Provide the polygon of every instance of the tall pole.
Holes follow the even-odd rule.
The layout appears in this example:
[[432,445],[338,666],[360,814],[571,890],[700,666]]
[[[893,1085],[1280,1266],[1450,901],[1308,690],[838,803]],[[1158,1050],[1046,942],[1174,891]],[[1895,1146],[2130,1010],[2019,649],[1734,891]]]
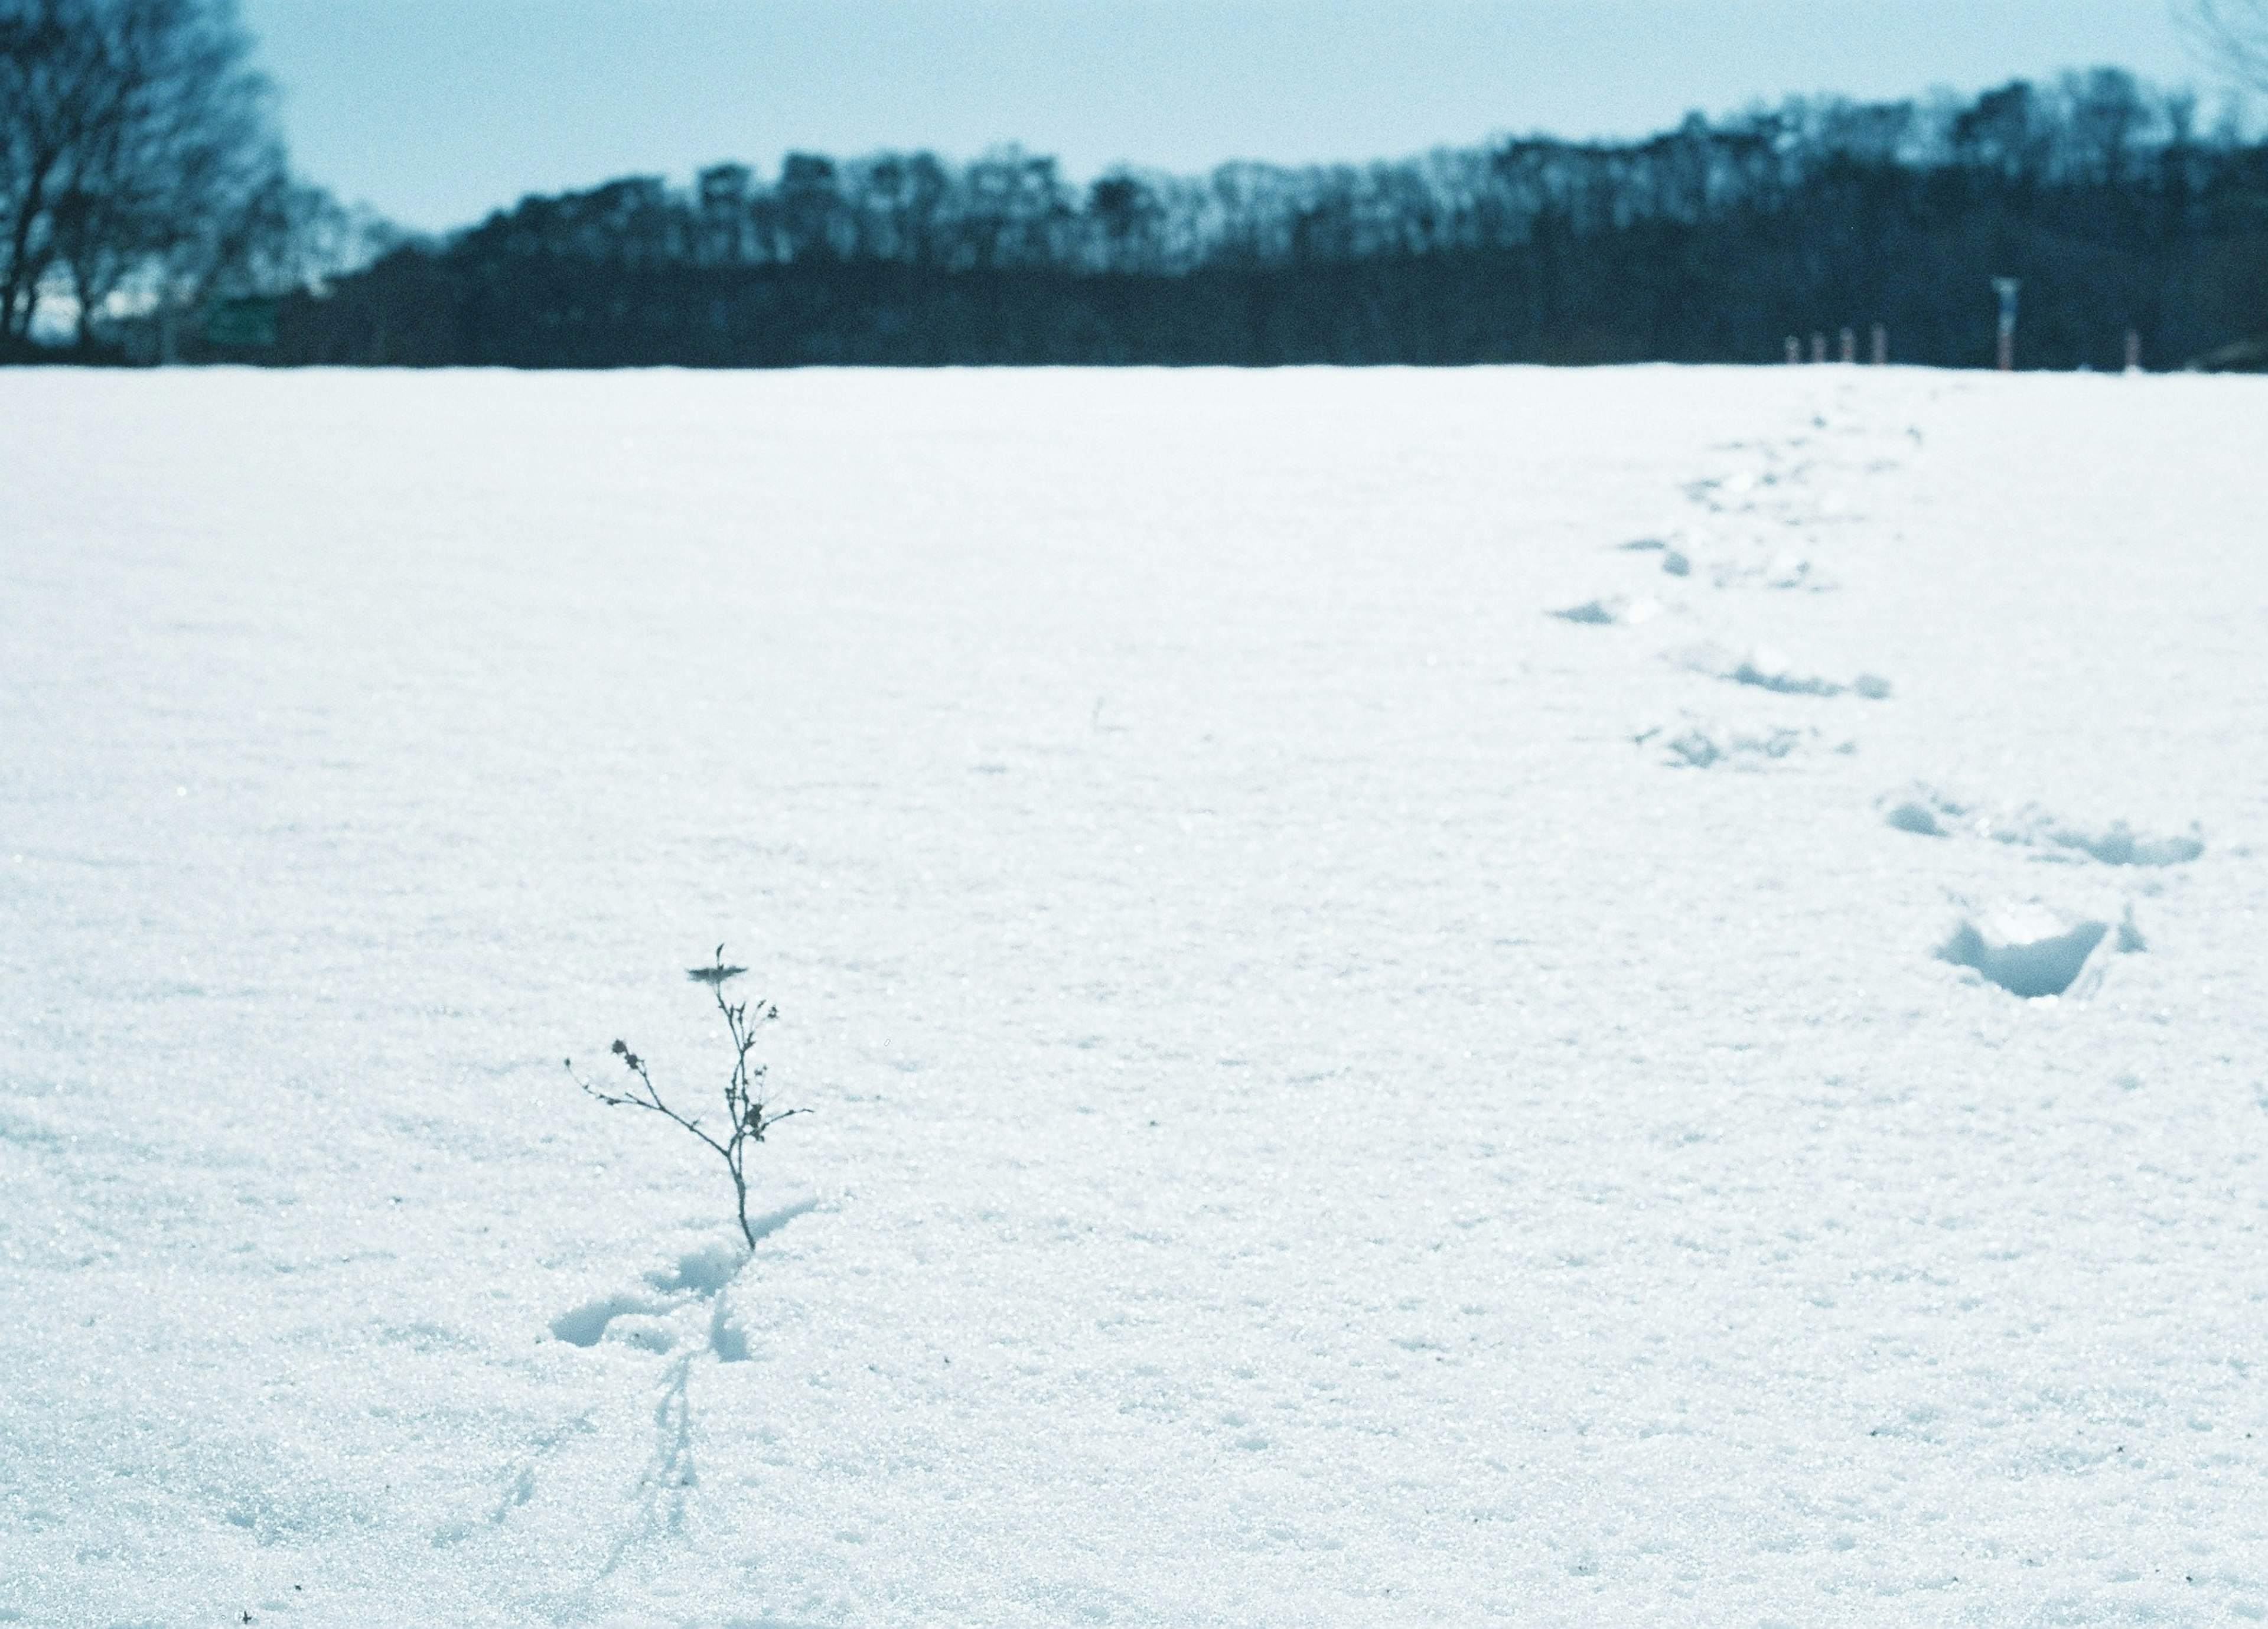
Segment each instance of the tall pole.
[[1999,301],[1997,360],[1999,371],[2012,372],[2014,366],[2014,339],[2017,320],[2020,280],[2014,278],[2002,276],[1992,278],[1992,285]]

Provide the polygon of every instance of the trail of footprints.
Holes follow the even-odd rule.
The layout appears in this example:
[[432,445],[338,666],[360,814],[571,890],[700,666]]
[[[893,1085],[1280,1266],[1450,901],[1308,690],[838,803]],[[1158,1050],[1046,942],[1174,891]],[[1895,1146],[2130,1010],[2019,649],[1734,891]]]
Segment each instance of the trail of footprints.
[[[1662,616],[1690,614],[1686,601],[1664,600],[1694,589],[1753,590],[1800,597],[1837,591],[1839,584],[1813,555],[1819,537],[1854,519],[1847,496],[1816,478],[1826,465],[1821,444],[1828,422],[1814,414],[1808,432],[1781,439],[1736,443],[1722,450],[1744,457],[1752,467],[1685,483],[1683,495],[1698,512],[1692,523],[1618,546],[1633,568],[1658,572],[1656,592],[1615,593],[1553,612],[1562,621],[1590,626],[1636,627]],[[1767,770],[1817,751],[1855,752],[1856,741],[1814,720],[1793,724],[1785,716],[1732,715],[1696,710],[1634,737],[1639,747],[1673,768]],[[1743,693],[1758,704],[1767,696],[1879,702],[1891,697],[1893,684],[1881,674],[1862,671],[1819,671],[1769,645],[1734,646],[1704,638],[1666,652],[1672,666],[1724,685],[1719,707],[1736,708]],[[1867,475],[1896,469],[1896,463],[1877,458],[1860,468]]]
[[[1686,483],[1683,494],[1706,519],[1616,548],[1669,580],[1653,593],[1614,593],[1551,613],[1570,624],[1631,628],[1690,608],[1662,597],[1696,586],[1804,595],[1836,592],[1839,585],[1812,555],[1827,529],[1855,519],[1846,494],[1814,479],[1827,465],[1816,446],[1830,424],[1815,411],[1810,432],[1780,441],[1735,443],[1723,450],[1748,455],[1755,467]],[[2066,903],[2037,896],[1980,903],[1956,898],[1957,918],[1934,957],[2021,999],[2085,998],[2100,991],[2113,959],[2147,949],[2134,917],[2134,894],[2158,891],[2146,880],[2115,890],[2088,884],[2049,888]],[[2138,832],[2122,821],[2091,828],[2034,806],[1994,808],[1920,785],[1885,795],[1876,804],[1887,828],[1913,839],[1995,844],[2028,860],[2139,876],[2190,864],[2205,851],[2203,834]],[[1816,752],[1856,753],[1858,741],[1827,725],[1692,711],[1631,738],[1666,767],[1705,770],[1772,770]],[[1889,702],[1894,685],[1880,674],[1815,672],[1768,645],[1737,648],[1705,638],[1669,650],[1665,658],[1683,673],[1751,692],[1825,701]],[[1878,457],[1837,472],[1876,476],[1901,468],[1896,461]],[[2124,895],[2115,909],[2105,910],[2105,894]],[[1904,432],[1918,446],[1924,439],[1917,426]]]
[[[2115,923],[2098,887],[2091,909],[2057,908],[2037,898],[1970,910],[1936,953],[1940,958],[2027,999],[2065,995],[2083,999],[2100,990],[2112,957],[2146,950],[2146,942],[2135,921],[2135,892],[2157,892],[2155,881],[2143,880],[2117,900]],[[1887,827],[1918,838],[1993,843],[2035,862],[2113,870],[2137,878],[2189,864],[2205,851],[2202,833],[2156,834],[2137,831],[2122,821],[2095,828],[2068,821],[2034,805],[1995,810],[1950,798],[1932,787],[1918,786],[1877,800]]]

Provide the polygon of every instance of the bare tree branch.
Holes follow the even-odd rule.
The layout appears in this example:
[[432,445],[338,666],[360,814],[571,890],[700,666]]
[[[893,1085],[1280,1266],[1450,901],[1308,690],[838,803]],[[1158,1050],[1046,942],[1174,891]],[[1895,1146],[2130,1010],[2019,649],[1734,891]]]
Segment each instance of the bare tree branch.
[[68,291],[77,307],[82,343],[122,290],[162,311],[302,282],[298,240],[338,234],[336,204],[290,181],[267,82],[251,68],[251,43],[238,24],[233,0],[0,0],[0,346],[26,343],[44,294]]
[[2268,0],[2190,0],[2176,14],[2185,32],[2204,54],[2234,77],[2255,88],[2268,92]]
[[760,1029],[777,1018],[777,1009],[767,1002],[728,1001],[724,985],[747,969],[726,964],[720,944],[712,965],[688,969],[688,978],[710,986],[732,1041],[735,1058],[722,1095],[730,1128],[721,1140],[704,1129],[699,1118],[681,1113],[667,1102],[654,1086],[644,1060],[618,1038],[611,1048],[637,1084],[619,1092],[609,1092],[574,1073],[571,1058],[565,1065],[570,1076],[585,1093],[608,1107],[631,1107],[660,1115],[695,1136],[725,1161],[735,1190],[737,1219],[746,1242],[752,1249],[756,1239],[747,1212],[749,1187],[747,1166],[749,1146],[764,1142],[768,1132],[782,1120],[807,1111],[801,1109],[772,1112],[762,1099],[766,1066],[752,1059]]

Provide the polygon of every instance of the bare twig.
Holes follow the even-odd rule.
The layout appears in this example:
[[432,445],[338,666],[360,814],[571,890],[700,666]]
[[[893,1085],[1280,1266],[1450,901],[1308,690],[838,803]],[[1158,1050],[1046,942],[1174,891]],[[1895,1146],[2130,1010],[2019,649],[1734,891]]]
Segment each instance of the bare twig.
[[2191,40],[2234,75],[2258,89],[2268,90],[2268,0],[2190,0],[2176,14]]
[[782,1120],[808,1111],[799,1109],[772,1113],[762,1098],[767,1066],[752,1059],[759,1031],[778,1016],[770,1002],[729,1001],[724,985],[747,969],[726,964],[719,945],[712,965],[688,969],[688,979],[709,985],[726,1024],[734,1051],[733,1065],[723,1094],[728,1128],[721,1139],[704,1128],[700,1119],[681,1112],[666,1101],[653,1083],[644,1060],[618,1038],[611,1047],[637,1084],[612,1093],[574,1073],[570,1058],[567,1072],[585,1093],[609,1107],[627,1106],[657,1113],[695,1136],[725,1161],[735,1189],[737,1219],[746,1242],[752,1249],[756,1239],[747,1214],[748,1185],[747,1160],[749,1146],[764,1142],[767,1133]]

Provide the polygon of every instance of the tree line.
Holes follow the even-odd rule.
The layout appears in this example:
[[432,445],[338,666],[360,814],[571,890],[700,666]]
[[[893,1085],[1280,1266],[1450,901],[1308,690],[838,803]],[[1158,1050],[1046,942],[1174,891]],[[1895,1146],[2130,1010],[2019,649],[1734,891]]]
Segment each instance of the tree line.
[[[958,165],[926,152],[788,156],[773,176],[719,164],[683,187],[642,176],[522,203],[436,242],[392,239],[292,177],[229,0],[0,0],[0,350],[29,348],[40,310],[69,312],[78,353],[312,364],[512,366],[1776,361],[1788,337],[1886,326],[1896,359],[1953,365],[1988,363],[1994,350],[1992,277],[2023,279],[2022,365],[2115,365],[2131,331],[2158,366],[2212,354],[2268,330],[2268,144],[2113,68],[1958,97],[1880,103],[1804,98],[1624,143],[1522,137],[1370,165],[1225,165],[1201,177],[1121,168],[1079,185],[1050,158],[1009,148]],[[2268,0],[2199,0],[2236,49]]]
[[408,247],[280,313],[277,357],[287,361],[513,366],[1562,362],[1778,360],[1788,336],[1886,324],[1898,359],[1962,366],[1993,357],[1992,276],[2023,278],[2025,365],[2117,365],[2130,329],[2162,366],[2268,329],[2268,147],[2114,69],[2042,85],[2017,82],[1970,99],[1868,104],[1808,99],[1624,144],[1520,138],[1367,166],[1226,165],[1201,178],[1120,169],[1079,187],[1049,158],[1009,149],[958,166],[921,152],[849,159],[794,153],[769,181],[738,164],[708,168],[683,189],[643,176],[521,203],[441,245]]

